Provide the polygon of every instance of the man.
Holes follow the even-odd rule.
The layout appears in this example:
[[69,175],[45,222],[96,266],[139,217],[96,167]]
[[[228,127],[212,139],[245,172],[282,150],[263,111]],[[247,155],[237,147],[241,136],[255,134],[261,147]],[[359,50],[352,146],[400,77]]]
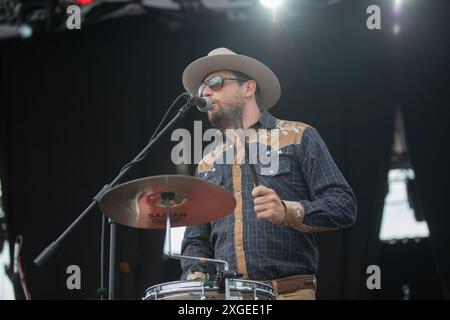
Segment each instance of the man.
[[[278,155],[278,170],[263,170],[268,166],[260,163],[253,164],[261,186],[254,187],[250,167],[237,161],[230,163],[217,161],[225,151],[225,147],[215,149],[204,157],[197,167],[196,175],[224,187],[234,195],[237,203],[233,214],[207,224],[187,227],[182,245],[182,254],[226,260],[229,264],[230,269],[242,274],[243,278],[268,283],[278,292],[278,299],[315,299],[316,281],[315,274],[318,269],[319,255],[314,236],[315,232],[335,230],[353,225],[356,217],[356,204],[353,192],[334,162],[318,132],[313,128],[303,123],[275,119],[267,110],[278,101],[281,91],[278,79],[266,65],[252,58],[237,54],[225,48],[219,48],[190,64],[183,73],[183,84],[187,92],[210,98],[214,104],[208,112],[208,117],[213,126],[223,131],[230,129],[278,130],[278,137],[267,142],[254,140],[260,148],[264,143],[269,153]],[[183,279],[194,279],[204,277],[202,266],[190,260],[182,260]],[[236,160],[240,157],[237,150]]]

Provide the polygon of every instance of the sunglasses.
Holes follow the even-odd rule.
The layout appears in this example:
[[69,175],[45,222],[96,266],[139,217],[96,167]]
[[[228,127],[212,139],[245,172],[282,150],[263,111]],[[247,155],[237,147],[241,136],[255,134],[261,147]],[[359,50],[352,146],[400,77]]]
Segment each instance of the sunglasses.
[[217,76],[214,76],[208,80],[201,84],[198,90],[198,96],[202,98],[204,91],[208,86],[211,90],[216,91],[220,90],[223,86],[225,80],[235,80],[241,82],[243,82],[248,81],[238,78],[232,78],[224,77],[220,75],[215,75]]

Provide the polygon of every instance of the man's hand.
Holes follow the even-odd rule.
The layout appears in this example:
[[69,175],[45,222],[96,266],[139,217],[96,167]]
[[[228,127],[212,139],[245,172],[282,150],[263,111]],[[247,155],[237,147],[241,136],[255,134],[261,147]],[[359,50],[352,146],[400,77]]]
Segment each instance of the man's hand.
[[196,271],[197,272],[191,272],[187,275],[186,279],[189,280],[204,280],[206,278],[206,274],[205,273]]
[[271,223],[279,225],[283,223],[286,217],[286,209],[284,205],[275,191],[269,188],[262,186],[256,186],[252,191],[252,195],[255,199],[254,200],[254,209],[257,215],[257,219],[268,219]]

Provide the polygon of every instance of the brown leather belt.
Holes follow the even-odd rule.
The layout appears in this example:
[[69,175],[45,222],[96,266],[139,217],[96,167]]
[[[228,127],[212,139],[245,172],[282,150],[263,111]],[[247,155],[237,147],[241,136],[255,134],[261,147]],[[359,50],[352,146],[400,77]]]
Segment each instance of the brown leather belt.
[[272,286],[273,289],[279,294],[284,294],[296,291],[302,289],[311,289],[315,290],[317,285],[316,278],[314,275],[298,275],[279,279],[269,280],[262,281],[262,282]]

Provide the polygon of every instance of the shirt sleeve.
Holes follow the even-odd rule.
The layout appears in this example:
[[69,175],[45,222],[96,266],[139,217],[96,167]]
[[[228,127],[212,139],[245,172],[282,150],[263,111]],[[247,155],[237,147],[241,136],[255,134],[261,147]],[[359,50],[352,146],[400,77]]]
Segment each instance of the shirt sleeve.
[[300,201],[283,201],[286,207],[286,218],[283,225],[305,232],[316,232],[334,230],[347,227],[353,224],[356,219],[356,202],[354,193],[335,163],[323,140],[315,128],[309,127],[304,130],[301,142],[298,146],[298,157],[300,162],[300,166],[308,187],[310,196],[309,199],[300,199]]
[[[187,226],[185,232],[181,248],[181,254],[188,256],[208,258],[214,258],[214,252],[210,241],[211,229],[211,223],[206,223],[206,224]],[[199,271],[205,271],[205,266],[200,265],[197,261],[185,259],[181,259],[181,267],[183,272],[181,278],[184,281],[190,272]],[[195,176],[199,176],[197,169]]]

